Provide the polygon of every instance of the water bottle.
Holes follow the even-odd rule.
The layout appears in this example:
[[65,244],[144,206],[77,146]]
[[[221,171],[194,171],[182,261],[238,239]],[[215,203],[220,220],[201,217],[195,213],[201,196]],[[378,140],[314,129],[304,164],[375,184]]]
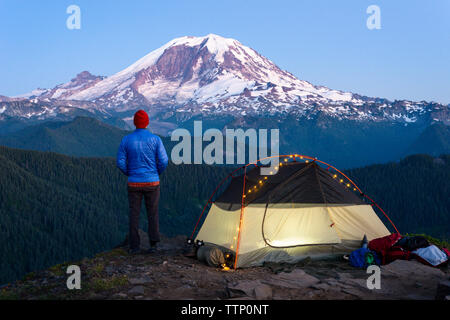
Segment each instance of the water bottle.
[[368,240],[365,234],[362,241],[362,248],[368,248]]

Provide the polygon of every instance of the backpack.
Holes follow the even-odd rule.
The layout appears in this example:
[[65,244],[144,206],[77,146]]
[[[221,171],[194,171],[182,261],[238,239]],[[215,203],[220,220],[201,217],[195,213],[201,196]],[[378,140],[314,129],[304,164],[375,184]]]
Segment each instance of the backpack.
[[383,237],[371,240],[368,245],[369,249],[376,252],[377,254],[381,255],[382,260],[381,263],[384,264],[389,263],[385,261],[391,262],[396,256],[403,257],[403,258],[409,258],[409,255],[406,257],[404,252],[401,250],[395,250],[395,252],[392,252],[390,256],[386,259],[388,253],[397,242],[401,239],[401,234],[395,233],[390,235]]
[[412,237],[406,237],[401,239],[396,243],[404,249],[408,251],[413,251],[422,248],[428,247],[430,245],[428,241],[422,236],[416,236]]

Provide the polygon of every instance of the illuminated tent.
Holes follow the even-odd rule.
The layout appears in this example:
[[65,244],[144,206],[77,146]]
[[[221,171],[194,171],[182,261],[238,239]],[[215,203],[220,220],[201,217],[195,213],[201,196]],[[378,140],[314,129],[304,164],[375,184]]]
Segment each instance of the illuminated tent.
[[[207,244],[221,247],[225,251],[232,252],[235,257],[235,268],[261,265],[265,262],[296,262],[306,257],[319,258],[348,253],[361,246],[361,241],[365,234],[369,240],[391,234],[373,210],[372,205],[363,201],[364,195],[350,180],[332,173],[318,164],[314,158],[312,162],[294,161],[282,162],[276,175],[260,176],[260,167],[246,169],[245,173],[237,176],[232,176],[229,185],[214,202],[210,201],[211,207],[195,239],[203,241]],[[353,191],[358,190],[360,195]]]

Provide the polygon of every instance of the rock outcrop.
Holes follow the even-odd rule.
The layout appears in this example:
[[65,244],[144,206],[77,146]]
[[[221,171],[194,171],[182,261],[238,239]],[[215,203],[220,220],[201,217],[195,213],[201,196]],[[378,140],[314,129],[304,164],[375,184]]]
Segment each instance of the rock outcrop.
[[[89,259],[58,265],[46,270],[29,274],[23,279],[0,289],[0,299],[155,299],[259,299],[263,300],[276,299],[433,299],[448,299],[448,282],[450,274],[447,267],[439,269],[426,266],[415,261],[407,261],[399,260],[381,267],[381,288],[370,290],[367,286],[367,279],[370,275],[364,270],[352,268],[345,260],[314,261],[309,258],[295,265],[280,264],[277,268],[272,264],[261,267],[225,271],[219,268],[213,268],[191,257],[183,256],[184,237],[164,239],[158,252],[154,254],[129,255],[123,246],[101,254]],[[81,270],[81,290],[69,290],[66,285],[69,275],[65,273],[68,265],[78,265]]]

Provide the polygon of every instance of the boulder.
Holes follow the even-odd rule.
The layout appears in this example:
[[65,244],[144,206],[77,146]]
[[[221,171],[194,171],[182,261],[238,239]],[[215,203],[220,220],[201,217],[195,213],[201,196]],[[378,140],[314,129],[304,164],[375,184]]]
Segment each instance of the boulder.
[[106,265],[105,272],[109,275],[113,274],[115,270],[113,266],[109,265],[107,267]]
[[256,299],[259,300],[268,300],[272,298],[272,288],[269,286],[265,284],[259,284],[261,285],[257,285],[254,289],[254,294]]
[[138,278],[131,278],[129,279],[129,283],[133,285],[140,285],[150,283],[154,282],[153,281],[150,277],[146,276]]
[[449,300],[447,299],[450,295],[450,280],[445,280],[447,281],[441,281],[438,285],[437,289],[436,296],[435,298],[438,300]]
[[263,282],[272,286],[282,287],[296,289],[301,289],[309,287],[316,284],[320,283],[319,279],[306,273],[306,272],[300,269],[296,269],[289,273],[283,272],[272,276],[264,280]]
[[228,285],[227,290],[231,298],[239,297],[245,295],[250,297],[254,297],[255,288],[261,285],[261,282],[258,280],[243,280],[234,285]]
[[326,283],[322,283],[324,282],[321,283],[312,285],[311,287],[318,290],[322,290],[326,291],[329,290],[330,286]]
[[364,294],[360,291],[354,288],[345,288],[341,291],[347,294],[349,294],[353,296],[357,299],[362,299],[363,295]]
[[145,291],[145,287],[141,285],[140,286],[136,286],[129,290],[128,293],[128,294],[133,295],[143,295]]
[[244,280],[232,285],[228,285],[227,289],[228,295],[232,298],[250,297],[251,298],[261,300],[265,300],[272,299],[272,289],[269,285],[261,283],[259,280]]
[[396,260],[388,265],[381,266],[381,274],[383,275],[387,273],[394,275],[398,277],[413,278],[419,278],[417,277],[427,278],[432,277],[437,278],[441,278],[445,277],[445,273],[439,269],[428,266],[414,260]]

